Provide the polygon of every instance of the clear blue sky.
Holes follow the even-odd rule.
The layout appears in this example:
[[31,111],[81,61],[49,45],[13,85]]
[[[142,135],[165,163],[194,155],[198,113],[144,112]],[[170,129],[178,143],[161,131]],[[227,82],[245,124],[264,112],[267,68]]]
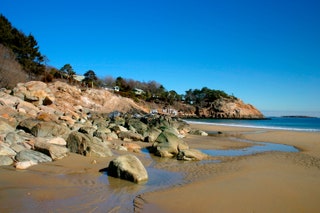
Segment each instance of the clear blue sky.
[[320,112],[320,0],[267,0],[263,1],[253,0],[143,0],[95,0],[87,1],[45,0],[0,0],[0,11],[15,27],[27,34],[32,33],[38,42],[41,53],[49,58],[48,64],[58,68],[69,62],[78,74],[82,74],[91,69],[101,78],[108,76],[128,78],[141,81],[155,80],[160,83],[168,90],[174,90],[181,94],[190,89],[200,89],[205,86],[232,94],[264,111],[271,110]]

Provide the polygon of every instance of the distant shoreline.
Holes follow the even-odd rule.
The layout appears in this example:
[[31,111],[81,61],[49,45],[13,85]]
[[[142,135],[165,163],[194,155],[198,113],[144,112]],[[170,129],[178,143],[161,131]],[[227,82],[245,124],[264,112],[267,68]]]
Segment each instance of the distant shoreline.
[[319,117],[312,116],[298,115],[289,115],[285,116],[281,116],[279,117],[286,118],[317,118]]

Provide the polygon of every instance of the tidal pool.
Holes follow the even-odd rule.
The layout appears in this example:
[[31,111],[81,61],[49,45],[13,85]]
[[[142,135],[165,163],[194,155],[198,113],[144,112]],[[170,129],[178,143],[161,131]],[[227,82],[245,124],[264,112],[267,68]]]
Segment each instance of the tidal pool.
[[264,142],[256,142],[248,140],[234,138],[233,140],[245,142],[249,142],[255,144],[255,145],[241,149],[223,150],[200,150],[203,152],[211,156],[215,156],[219,157],[223,156],[232,157],[250,155],[265,152],[275,151],[286,152],[299,152],[299,150],[293,146],[281,144],[272,143]]

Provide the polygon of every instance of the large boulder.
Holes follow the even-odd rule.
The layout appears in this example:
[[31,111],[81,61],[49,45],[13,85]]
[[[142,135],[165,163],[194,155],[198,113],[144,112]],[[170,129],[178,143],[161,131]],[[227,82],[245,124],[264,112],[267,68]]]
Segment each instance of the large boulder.
[[129,119],[126,124],[129,127],[133,127],[139,134],[144,135],[144,134],[148,129],[148,125],[144,123],[138,119],[132,118],[133,119]]
[[32,127],[31,132],[34,136],[39,137],[55,137],[59,136],[66,139],[70,131],[69,128],[63,125],[60,125],[53,122],[39,122],[34,126]]
[[155,155],[163,157],[174,157],[178,155],[180,149],[181,150],[189,149],[189,147],[184,141],[174,134],[171,132],[165,131],[161,133],[153,144],[152,147],[152,149],[155,154]]
[[67,146],[70,150],[71,152],[87,156],[108,157],[113,155],[110,149],[106,143],[98,141],[98,138],[93,137],[89,135],[79,132],[75,131],[75,132],[70,133],[66,141],[67,142]]
[[131,181],[137,183],[142,182],[148,180],[148,174],[145,168],[141,162],[136,156],[129,154],[130,155],[126,155],[120,156],[110,162],[108,168],[108,175],[119,178]]
[[49,156],[54,160],[61,159],[66,156],[69,152],[69,150],[64,146],[57,145],[49,143],[44,139],[37,138],[35,141],[34,145],[34,149],[37,151],[41,152]]

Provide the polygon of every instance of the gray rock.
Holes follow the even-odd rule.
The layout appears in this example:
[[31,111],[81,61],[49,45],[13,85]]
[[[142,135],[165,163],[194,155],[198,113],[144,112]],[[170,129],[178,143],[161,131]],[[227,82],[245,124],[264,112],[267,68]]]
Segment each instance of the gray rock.
[[145,142],[155,142],[155,141],[161,133],[162,131],[156,128],[152,128],[148,130],[148,131],[144,133],[145,137]]
[[107,140],[112,139],[119,139],[118,135],[114,132],[109,133],[105,134],[107,135]]
[[28,118],[29,119],[25,119],[21,121],[18,125],[16,129],[20,130],[20,129],[28,133],[31,133],[31,129],[36,125],[40,122],[39,121],[34,119]]
[[121,132],[127,132],[128,130],[128,129],[120,125],[115,125],[110,128],[110,129],[118,134]]
[[27,150],[20,151],[15,157],[16,160],[20,162],[27,161],[32,161],[36,163],[49,162],[53,161],[52,160],[49,156],[37,151],[31,150],[25,149]]
[[185,160],[189,161],[196,160],[202,160],[206,158],[207,156],[207,155],[198,150],[194,149],[189,149],[185,150],[180,150],[177,156],[177,159],[180,160]]
[[112,153],[110,149],[106,143],[102,142],[98,142],[97,139],[89,135],[78,132],[73,132],[69,134],[69,136],[66,141],[67,143],[67,147],[71,150],[69,151],[75,153],[80,154],[86,156],[92,156],[105,157],[112,156]]
[[14,128],[8,124],[8,123],[3,120],[0,119],[0,134],[6,134],[10,132],[13,132],[14,130]]
[[39,137],[55,137],[59,136],[63,138],[66,138],[70,131],[68,127],[54,123],[55,122],[38,122],[33,128],[32,126],[31,132],[34,136]]
[[17,131],[13,132],[10,132],[5,136],[4,141],[8,144],[13,145],[11,144],[21,143],[29,139],[34,136],[25,134],[23,131]]
[[160,134],[154,143],[153,142],[152,148],[155,154],[155,155],[163,157],[173,157],[177,155],[178,155],[180,149],[181,150],[189,149],[189,146],[181,139],[171,132],[167,132],[165,131]]
[[16,154],[16,152],[10,148],[8,144],[0,143],[0,156],[15,156]]
[[197,130],[193,129],[189,131],[189,134],[197,135],[204,136],[208,136],[208,133],[205,132],[201,130]]
[[93,136],[94,132],[98,129],[93,126],[82,126],[84,127],[80,127],[78,131],[82,133],[87,134],[91,136]]
[[145,168],[141,162],[136,156],[129,154],[130,155],[126,155],[120,156],[110,162],[108,168],[108,175],[119,178],[131,181],[137,183],[142,182],[148,180],[148,174]]
[[17,143],[13,144],[9,147],[17,153],[26,149],[29,149],[27,147],[23,145],[25,143]]
[[69,149],[68,149],[64,146],[57,145],[46,142],[47,141],[37,139],[36,141],[35,139],[34,149],[49,156],[54,160],[61,159],[66,156],[69,152]]
[[138,119],[129,119],[127,122],[127,126],[132,127],[140,134],[143,135],[148,129],[148,125],[147,125]]
[[131,131],[127,131],[125,132],[120,132],[118,135],[119,138],[123,140],[126,139],[130,139],[136,141],[143,141],[144,137],[143,139],[143,136],[138,133],[130,132]]
[[5,166],[12,165],[14,162],[11,157],[7,156],[0,156],[0,166]]
[[97,157],[109,157],[113,155],[110,148],[109,149],[108,143],[104,142],[99,142],[95,137],[90,146],[90,151],[88,156]]

